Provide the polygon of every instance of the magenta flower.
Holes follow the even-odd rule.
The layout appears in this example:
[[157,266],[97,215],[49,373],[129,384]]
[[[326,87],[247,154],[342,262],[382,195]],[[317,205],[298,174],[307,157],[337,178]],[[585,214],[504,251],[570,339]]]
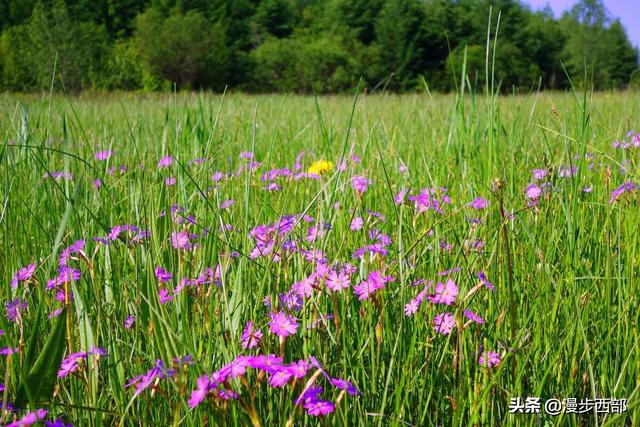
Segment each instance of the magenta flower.
[[185,231],[181,231],[177,232],[172,232],[171,238],[172,246],[176,249],[183,249],[187,250],[191,249],[192,245],[191,245],[189,233]]
[[354,293],[358,296],[361,301],[368,299],[375,292],[380,289],[385,289],[385,284],[388,280],[388,278],[381,275],[380,272],[373,271],[368,274],[367,280],[361,282],[360,284],[353,287]]
[[304,409],[306,410],[308,414],[316,417],[325,415],[334,411],[335,405],[331,402],[323,400],[311,400],[303,405]]
[[532,201],[536,201],[537,200],[541,197],[542,193],[542,188],[540,187],[536,184],[529,184],[525,189],[525,197],[530,200]]
[[19,427],[30,426],[45,418],[47,415],[48,411],[44,409],[38,409],[38,410],[28,413],[22,418],[12,423],[6,424],[6,427]]
[[36,269],[36,265],[37,264],[33,263],[19,269],[14,275],[11,280],[10,284],[13,289],[17,288],[19,282],[25,282],[31,279]]
[[544,179],[547,175],[547,171],[544,169],[535,169],[533,170],[532,171],[533,179],[536,181],[540,181]]
[[353,396],[357,394],[362,396],[362,394],[350,381],[342,379],[343,378],[332,378],[331,380],[330,378],[330,383],[335,387],[342,390],[346,390],[351,396]]
[[487,287],[488,289],[492,291],[494,290],[494,286],[487,278],[484,272],[482,271],[481,270],[478,274],[478,277],[483,285]]
[[477,210],[481,210],[487,208],[489,205],[489,201],[481,197],[477,197],[471,202],[467,204],[467,206]]
[[363,194],[367,189],[369,182],[366,177],[362,176],[354,176],[351,181],[352,185],[352,188],[359,194]]
[[22,312],[26,311],[28,307],[28,303],[25,301],[21,302],[19,298],[8,301],[5,305],[6,318],[10,321],[17,323],[22,323]]
[[96,152],[95,157],[96,160],[102,161],[107,160],[111,157],[112,153],[110,150],[103,150],[105,151],[100,151]]
[[401,205],[404,201],[407,191],[403,189],[402,188],[394,197],[394,203],[397,205]]
[[472,311],[470,310],[464,310],[463,315],[464,313],[464,316],[476,323],[480,324],[484,324],[485,320],[481,317]]
[[335,292],[340,292],[341,290],[349,288],[351,284],[350,277],[342,271],[338,273],[332,270],[328,274],[325,281],[327,288]]
[[453,315],[449,313],[444,313],[437,315],[433,318],[434,330],[438,333],[444,335],[448,335],[452,330],[455,326],[455,319]]
[[352,221],[351,220],[350,228],[352,231],[356,231],[362,229],[362,227],[364,224],[364,222],[362,218],[360,217],[354,217]]
[[490,351],[486,351],[481,354],[478,363],[482,366],[490,367],[494,367],[500,364],[501,360],[500,355],[496,352]]
[[450,305],[455,302],[455,300],[458,294],[458,288],[455,283],[452,279],[448,279],[445,285],[444,283],[438,282],[435,289],[435,294],[430,295],[426,298],[430,301],[434,303],[439,303],[447,305]]
[[14,354],[19,352],[19,348],[15,347],[15,348],[10,347],[0,348],[0,355],[7,356]]
[[311,386],[299,396],[293,400],[294,405],[299,405],[303,403],[303,402],[307,403],[313,401],[317,401],[319,395],[323,393],[323,388],[320,386],[315,387]]
[[271,313],[270,315],[272,320],[268,324],[270,328],[270,332],[280,337],[286,337],[296,333],[298,327],[297,318],[280,311],[279,313]]
[[169,156],[165,156],[160,159],[157,165],[157,168],[163,168],[170,167],[173,163],[173,157]]
[[290,364],[286,368],[291,375],[297,379],[301,379],[307,374],[309,367],[309,363],[302,359]]
[[616,188],[611,192],[611,196],[608,204],[612,204],[626,192],[635,192],[640,186],[636,185],[631,182],[625,182],[625,183]]
[[293,377],[293,375],[287,368],[283,367],[278,367],[275,372],[270,375],[269,380],[269,384],[273,387],[277,388],[281,388],[285,386]]
[[159,283],[165,283],[171,280],[172,278],[172,274],[166,270],[159,266],[157,266],[155,270],[155,275]]
[[241,336],[242,349],[249,349],[257,347],[263,337],[263,332],[259,329],[254,329],[253,323],[252,321],[248,321]]
[[208,375],[203,375],[197,379],[197,387],[191,394],[188,403],[191,409],[193,409],[197,406],[204,401],[210,390],[210,381]]
[[220,209],[226,209],[234,205],[235,204],[235,200],[233,199],[227,199],[229,200],[224,200],[220,205]]
[[131,315],[130,315],[124,320],[123,325],[125,329],[131,329],[136,320],[135,316]]
[[165,178],[165,185],[169,187],[175,185],[176,181],[176,178],[172,176]]

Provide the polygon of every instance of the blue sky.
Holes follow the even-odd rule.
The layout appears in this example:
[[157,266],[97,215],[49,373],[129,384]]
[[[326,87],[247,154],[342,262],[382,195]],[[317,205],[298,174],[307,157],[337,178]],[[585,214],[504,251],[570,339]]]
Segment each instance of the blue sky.
[[[625,28],[630,39],[636,47],[640,47],[640,0],[604,0],[603,2],[611,15],[620,19]],[[578,2],[578,0],[521,0],[526,4],[530,5],[534,10],[541,9],[548,3],[551,7],[557,17]]]

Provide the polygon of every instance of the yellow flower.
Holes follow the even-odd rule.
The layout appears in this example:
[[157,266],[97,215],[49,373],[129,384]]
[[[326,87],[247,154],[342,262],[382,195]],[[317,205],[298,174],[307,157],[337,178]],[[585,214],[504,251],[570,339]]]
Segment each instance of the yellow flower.
[[307,172],[310,174],[321,175],[326,172],[333,170],[334,166],[333,162],[325,160],[316,161],[309,167]]

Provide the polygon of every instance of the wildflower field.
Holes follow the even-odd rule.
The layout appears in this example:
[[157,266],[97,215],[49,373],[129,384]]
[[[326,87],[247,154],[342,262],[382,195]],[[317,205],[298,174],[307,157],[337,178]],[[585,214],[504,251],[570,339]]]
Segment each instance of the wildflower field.
[[[73,97],[0,95],[0,248],[2,317],[0,321],[2,425],[28,425],[41,422],[56,426],[145,425],[287,425],[387,425],[640,426],[640,340],[639,217],[640,99],[636,93],[552,93],[497,97],[468,95],[252,96],[236,94],[114,95]],[[561,414],[510,412],[516,401],[566,399]],[[603,412],[593,405],[579,414],[569,410],[572,399],[626,399],[624,410]]]

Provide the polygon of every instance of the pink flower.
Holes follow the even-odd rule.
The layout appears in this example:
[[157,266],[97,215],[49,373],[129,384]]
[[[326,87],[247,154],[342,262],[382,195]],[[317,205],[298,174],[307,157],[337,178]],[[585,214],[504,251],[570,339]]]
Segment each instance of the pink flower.
[[467,206],[477,210],[481,210],[487,208],[489,205],[489,201],[481,197],[477,197],[471,202],[467,204]]
[[187,250],[191,248],[191,242],[190,244],[189,234],[185,231],[181,231],[177,232],[173,232],[171,236],[172,246],[176,249],[185,249]]
[[176,181],[176,178],[172,176],[165,178],[165,185],[167,186],[171,186],[175,185]]
[[160,159],[157,165],[158,168],[163,168],[171,166],[173,163],[173,158],[170,156],[165,156]]
[[321,416],[333,412],[335,408],[334,404],[328,401],[320,400],[312,400],[308,402],[303,406],[309,415],[316,416]]
[[297,318],[280,311],[279,313],[271,313],[270,315],[272,320],[268,324],[270,328],[270,332],[278,336],[282,337],[286,337],[296,333],[298,327]]
[[529,184],[525,189],[525,197],[530,200],[536,200],[540,198],[542,194],[542,188],[540,187],[536,184]]
[[476,323],[480,324],[484,324],[485,320],[481,317],[472,311],[470,310],[464,310],[463,315],[464,313],[464,316]]
[[353,177],[352,178],[352,188],[359,194],[363,194],[367,189],[369,182],[366,177],[362,176],[355,176]]
[[327,288],[335,292],[340,292],[341,290],[349,288],[350,284],[351,284],[349,276],[343,272],[336,273],[335,271],[330,271],[327,276],[326,280],[326,284]]
[[252,321],[248,321],[243,332],[241,336],[242,348],[245,349],[250,349],[258,346],[260,342],[263,337],[263,332],[259,329],[255,330]]
[[188,403],[191,409],[195,408],[198,405],[204,400],[209,392],[210,386],[210,381],[208,375],[203,375],[197,379],[197,386],[196,390],[192,391],[191,395],[188,401]]
[[445,285],[439,281],[435,289],[435,294],[430,295],[426,298],[430,301],[434,303],[439,303],[447,305],[451,305],[455,300],[458,294],[458,288],[455,283],[452,279],[448,279]]
[[484,351],[481,355],[478,362],[481,366],[492,367],[499,365],[502,360],[497,352],[489,351]]
[[361,229],[364,223],[363,219],[360,217],[354,217],[352,221],[351,220],[350,228],[352,231],[356,231]]
[[448,335],[452,330],[455,326],[455,320],[453,315],[449,313],[444,313],[437,315],[433,318],[434,330],[438,333],[444,335]]
[[353,287],[354,293],[358,296],[360,301],[366,300],[375,292],[380,289],[384,289],[386,280],[382,277],[380,273],[375,271],[368,274],[367,280],[361,282],[360,284]]

